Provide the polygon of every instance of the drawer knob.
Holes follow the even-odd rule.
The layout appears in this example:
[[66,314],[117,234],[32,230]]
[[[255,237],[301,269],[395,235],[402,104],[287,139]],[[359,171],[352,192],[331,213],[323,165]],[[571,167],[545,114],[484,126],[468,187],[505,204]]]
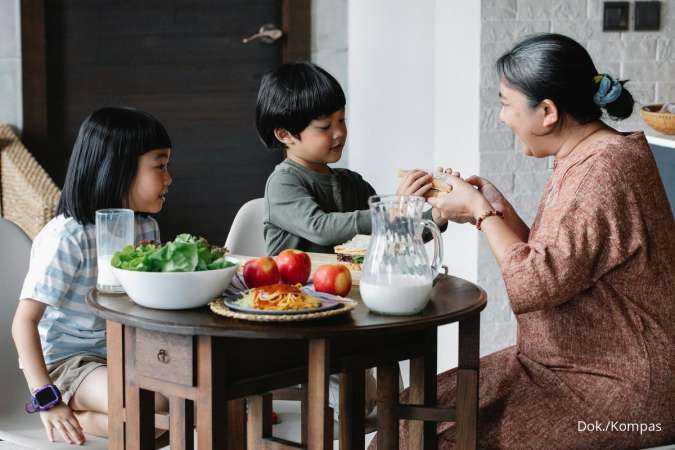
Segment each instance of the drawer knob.
[[170,358],[167,351],[164,349],[160,349],[157,355],[157,360],[165,364],[168,364],[170,360]]

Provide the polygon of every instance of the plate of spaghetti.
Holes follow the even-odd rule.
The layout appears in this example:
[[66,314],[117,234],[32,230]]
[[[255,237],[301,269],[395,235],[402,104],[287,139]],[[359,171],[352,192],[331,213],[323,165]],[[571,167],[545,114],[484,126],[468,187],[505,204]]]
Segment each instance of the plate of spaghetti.
[[249,289],[236,295],[226,295],[223,301],[226,306],[235,311],[246,313],[280,315],[315,313],[332,309],[342,306],[339,297],[317,292],[309,287],[299,284],[293,285],[280,283],[272,285]]

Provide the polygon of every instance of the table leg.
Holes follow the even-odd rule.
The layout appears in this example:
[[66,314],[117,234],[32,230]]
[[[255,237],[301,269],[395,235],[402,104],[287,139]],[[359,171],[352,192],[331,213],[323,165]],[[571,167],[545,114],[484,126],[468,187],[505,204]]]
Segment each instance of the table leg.
[[383,365],[377,367],[377,410],[378,417],[377,422],[378,429],[377,436],[377,445],[378,449],[399,449],[399,429],[397,408],[398,410],[399,382],[398,373],[399,367],[397,362],[389,364]]
[[248,404],[247,425],[247,449],[263,449],[265,446],[265,439],[273,437],[273,425],[271,420],[273,399],[272,394],[267,393],[262,395],[252,396],[247,399]]
[[365,371],[362,369],[349,369],[341,374],[340,389],[340,450],[362,450],[365,446]]
[[478,313],[459,321],[459,364],[457,375],[456,413],[457,417],[456,449],[462,450],[475,449],[477,445],[479,374],[479,349],[480,317]]
[[330,342],[326,339],[314,339],[309,341],[308,395],[309,410],[308,425],[308,448],[315,450],[325,450],[332,449],[332,429],[333,417],[329,413],[328,401],[329,363]]
[[231,400],[227,402],[228,414],[228,432],[227,437],[228,445],[228,449],[235,450],[246,450],[246,401],[243,397],[239,399]]
[[301,427],[301,431],[300,442],[301,446],[306,447],[308,440],[308,391],[307,384],[302,384],[301,389],[303,393],[303,397],[301,400],[301,422],[300,420]]
[[171,396],[170,401],[170,413],[169,417],[170,423],[170,446],[171,450],[194,450],[194,426],[193,405],[193,401]]
[[[437,365],[437,329],[433,328],[426,333],[424,345],[424,355],[410,361],[410,391],[409,403],[413,405],[422,405],[428,407],[435,407],[437,402],[437,379],[436,375]],[[436,433],[437,423],[433,421],[410,420],[409,425],[409,435],[408,448],[413,449],[436,450],[438,446]]]
[[215,339],[210,336],[198,336],[197,341],[197,400],[194,405],[197,410],[197,445],[200,450],[218,450],[227,448],[227,427],[229,423],[227,403],[225,399],[225,388],[224,384],[225,376],[225,363],[222,349],[215,345]]
[[134,450],[149,449],[154,448],[154,409],[155,397],[153,392],[140,388],[137,383],[135,365],[135,329],[126,325],[124,329],[125,343],[124,353],[125,357],[125,408],[126,430],[126,450]]
[[108,421],[108,448],[111,450],[124,450],[125,431],[124,416],[124,355],[123,350],[124,334],[124,325],[111,321],[107,321],[106,325],[107,333],[107,352],[108,394],[108,406],[109,410]]

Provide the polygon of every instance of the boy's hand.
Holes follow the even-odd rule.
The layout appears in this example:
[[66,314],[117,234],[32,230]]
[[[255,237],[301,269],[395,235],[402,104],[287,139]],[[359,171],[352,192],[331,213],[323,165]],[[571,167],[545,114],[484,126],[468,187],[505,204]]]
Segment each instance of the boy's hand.
[[46,430],[47,436],[50,442],[54,442],[54,429],[58,430],[65,441],[70,444],[75,444],[82,445],[85,441],[85,437],[81,426],[70,408],[66,404],[62,403],[49,410],[40,412],[40,417]]
[[398,187],[396,195],[402,195],[423,196],[428,190],[432,188],[432,175],[426,172],[419,170],[412,170],[403,178]]
[[437,167],[436,171],[439,175],[448,176],[452,176],[462,179],[461,175],[459,171],[455,171],[451,168],[447,168],[442,166],[438,166],[440,167]]

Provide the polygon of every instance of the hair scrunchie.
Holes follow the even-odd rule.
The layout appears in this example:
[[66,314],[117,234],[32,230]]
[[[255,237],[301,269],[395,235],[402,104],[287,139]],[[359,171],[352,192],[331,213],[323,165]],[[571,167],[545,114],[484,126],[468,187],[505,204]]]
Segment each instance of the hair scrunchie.
[[593,98],[594,103],[601,107],[603,107],[613,102],[618,99],[622,91],[622,86],[620,81],[612,78],[606,74],[599,74],[594,77],[594,82],[598,84],[598,88]]

